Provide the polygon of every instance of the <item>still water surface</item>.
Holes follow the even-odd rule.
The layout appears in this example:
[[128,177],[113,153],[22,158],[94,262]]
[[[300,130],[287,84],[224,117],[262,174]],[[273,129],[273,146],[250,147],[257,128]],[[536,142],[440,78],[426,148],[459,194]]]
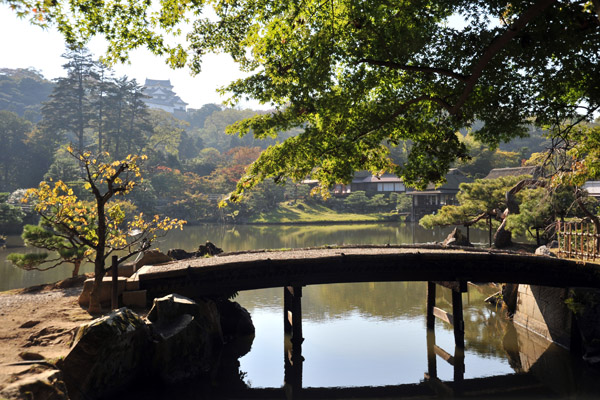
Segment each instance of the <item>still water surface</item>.
[[[196,250],[200,244],[204,244],[207,240],[212,242],[225,251],[233,251],[261,249],[299,248],[312,246],[354,244],[404,244],[442,241],[453,228],[441,228],[426,230],[416,224],[389,223],[384,224],[320,225],[275,225],[263,226],[245,225],[233,226],[214,224],[195,226],[185,226],[183,231],[172,231],[165,237],[158,240],[154,246],[165,252],[172,248],[180,248],[190,251]],[[23,248],[21,238],[17,235],[8,236],[6,248],[0,250],[0,291],[58,281],[69,276],[71,269],[67,264],[45,272],[34,271],[26,272],[13,266],[5,259],[10,252],[36,251],[29,248]],[[471,230],[470,238],[473,243],[487,243],[487,233],[483,231]],[[82,266],[82,272],[93,272],[93,265]]]
[[[335,387],[376,387],[409,384],[420,385],[429,371],[425,317],[426,284],[422,282],[382,282],[307,286],[303,291],[303,346],[302,388]],[[598,374],[584,366],[563,350],[515,326],[500,312],[485,303],[484,299],[498,289],[489,285],[469,286],[469,292],[463,295],[465,330],[465,358],[464,379],[468,381],[479,378],[524,374],[529,388],[523,398],[597,398],[600,393]],[[426,230],[414,225],[398,224],[371,224],[365,225],[292,226],[235,226],[209,225],[185,228],[183,232],[175,232],[157,244],[161,249],[182,248],[190,251],[208,239],[227,251],[266,248],[292,248],[336,244],[382,244],[423,243],[443,240],[450,229]],[[281,388],[284,384],[284,345],[282,301],[282,288],[243,292],[235,299],[251,313],[257,331],[250,351],[240,359],[239,372],[244,386],[252,388]],[[20,271],[5,263],[0,270],[0,290],[59,280],[70,274],[68,269],[40,273]],[[451,354],[455,353],[453,331],[441,321],[436,321],[435,344]],[[453,382],[454,367],[437,356],[437,375],[442,381]],[[436,304],[447,311],[451,311],[451,293],[445,289],[438,289]],[[178,385],[178,398],[213,398],[200,396],[192,385],[189,389]],[[171,399],[170,390],[144,394],[144,398]],[[487,232],[471,231],[471,241],[484,243],[487,239]],[[513,394],[499,394],[494,398],[515,398]],[[495,380],[484,383],[493,392]],[[18,245],[18,238],[12,237],[8,245]],[[502,383],[499,391],[504,392],[510,387]],[[0,252],[2,258],[15,248]]]

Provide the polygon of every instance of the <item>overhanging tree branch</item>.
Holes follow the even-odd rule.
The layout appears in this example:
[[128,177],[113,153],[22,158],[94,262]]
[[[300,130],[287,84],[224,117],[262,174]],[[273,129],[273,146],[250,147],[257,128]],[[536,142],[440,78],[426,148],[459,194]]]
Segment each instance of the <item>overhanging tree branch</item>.
[[357,64],[365,63],[371,65],[384,66],[392,69],[396,69],[415,72],[435,73],[453,78],[459,80],[463,82],[467,82],[469,77],[455,72],[447,69],[441,68],[422,66],[417,66],[405,65],[401,64],[391,61],[384,61],[367,58],[364,58],[357,61]]
[[427,101],[439,104],[441,106],[445,109],[449,111],[451,109],[451,105],[446,101],[442,98],[433,96],[423,95],[410,100],[400,105],[397,110],[379,124],[374,128],[366,132],[363,132],[354,137],[353,140],[356,141],[377,131],[381,129],[388,124],[394,121],[404,112],[412,105]]
[[471,94],[477,82],[482,75],[486,67],[496,55],[499,52],[514,38],[523,30],[528,23],[538,16],[547,8],[557,0],[538,0],[511,25],[507,28],[503,34],[493,39],[483,54],[475,65],[468,79],[461,95],[450,111],[450,114],[457,115]]

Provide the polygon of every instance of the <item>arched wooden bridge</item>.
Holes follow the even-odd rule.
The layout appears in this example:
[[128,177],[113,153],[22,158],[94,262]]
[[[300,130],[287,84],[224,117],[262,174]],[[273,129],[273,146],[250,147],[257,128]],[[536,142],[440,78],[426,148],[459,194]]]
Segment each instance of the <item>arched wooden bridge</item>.
[[[527,375],[514,375],[471,380],[464,380],[464,326],[461,293],[466,292],[466,281],[516,283],[556,287],[583,287],[600,288],[600,266],[547,257],[469,248],[449,248],[431,245],[427,246],[368,246],[334,247],[272,251],[255,251],[179,261],[166,264],[143,267],[135,276],[139,289],[147,292],[148,300],[174,292],[189,297],[230,295],[238,291],[277,287],[284,287],[283,323],[285,332],[289,334],[290,345],[285,350],[285,395],[288,399],[343,397],[351,393],[353,397],[372,398],[383,394],[395,397],[428,396],[436,393],[446,396],[475,395],[482,385],[496,393],[527,391],[537,384]],[[428,281],[426,321],[428,336],[428,371],[422,384],[394,386],[377,389],[306,389],[302,387],[303,364],[302,349],[302,287],[307,285],[375,281]],[[455,342],[454,356],[435,345],[434,322],[436,316],[453,326]],[[436,283],[452,289],[452,314],[435,307]],[[436,360],[438,356],[454,366],[454,382],[441,382],[437,376]],[[281,398],[281,391],[252,389],[243,393],[243,398]]]
[[457,281],[519,283],[555,287],[587,287],[600,288],[600,265],[587,264],[561,259],[508,252],[466,248],[455,249],[435,246],[355,246],[268,251],[255,251],[227,254],[222,256],[184,260],[161,265],[143,267],[137,275],[140,289],[148,291],[148,296],[152,298],[174,292],[191,297],[226,294],[231,292],[264,288],[336,283],[381,281]]

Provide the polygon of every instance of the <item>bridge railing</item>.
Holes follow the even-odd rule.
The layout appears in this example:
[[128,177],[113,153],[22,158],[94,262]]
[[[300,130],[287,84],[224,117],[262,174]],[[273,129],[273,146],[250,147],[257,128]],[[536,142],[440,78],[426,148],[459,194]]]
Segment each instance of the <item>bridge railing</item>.
[[600,243],[600,235],[593,224],[581,221],[576,221],[562,222],[558,221],[557,224],[558,256],[562,258],[572,258],[584,260],[594,260],[600,257],[600,253],[599,249]]

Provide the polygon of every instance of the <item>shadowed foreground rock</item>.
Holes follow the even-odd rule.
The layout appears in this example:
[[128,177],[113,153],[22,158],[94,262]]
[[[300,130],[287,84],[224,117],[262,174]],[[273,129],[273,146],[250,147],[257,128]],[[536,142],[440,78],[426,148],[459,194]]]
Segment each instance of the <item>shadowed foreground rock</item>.
[[[224,343],[221,317],[216,304],[211,300],[201,300],[195,301],[179,295],[171,294],[155,300],[146,320],[125,307],[82,326],[78,329],[71,351],[59,365],[71,400],[111,398],[120,391],[129,389],[137,382],[142,385],[146,382],[160,382],[171,384],[196,377],[208,377],[218,365]],[[236,337],[243,332],[255,332],[247,310],[234,303],[227,302],[228,315],[227,319],[228,337]],[[231,319],[242,318],[243,322],[237,323]]]
[[142,376],[145,371],[140,366],[146,365],[146,359],[150,343],[149,328],[141,317],[128,309],[122,308],[108,315],[81,326],[77,331],[71,351],[59,365],[62,371],[69,395],[71,400],[94,398],[99,398],[109,394],[131,383]]
[[172,383],[209,373],[211,369],[217,362],[223,343],[223,337],[216,304],[210,300],[194,302],[190,299],[174,294],[155,300],[153,306],[147,317],[152,322],[151,326],[153,339],[151,368],[162,381]]
[[220,316],[220,322],[224,338],[228,342],[238,337],[251,336],[255,335],[255,329],[249,312],[237,303],[226,300],[217,302],[217,305]]

